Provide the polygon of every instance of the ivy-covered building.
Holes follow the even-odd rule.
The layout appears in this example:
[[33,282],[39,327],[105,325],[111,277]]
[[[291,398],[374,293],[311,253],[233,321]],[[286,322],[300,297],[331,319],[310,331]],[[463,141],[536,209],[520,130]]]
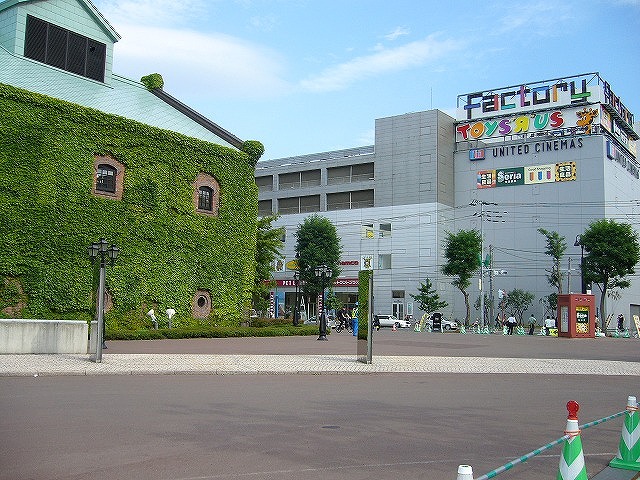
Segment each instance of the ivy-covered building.
[[254,272],[257,189],[254,182],[254,167],[264,148],[258,141],[245,142],[163,91],[162,76],[153,74],[136,81],[112,73],[113,45],[121,37],[89,0],[0,0],[0,254],[0,317],[89,318],[93,303],[93,270],[87,255],[87,247],[102,237],[119,247],[121,254],[114,266],[106,268],[107,304],[121,318],[143,318],[148,308],[177,310],[173,323],[197,317],[220,324],[238,322],[248,307]]

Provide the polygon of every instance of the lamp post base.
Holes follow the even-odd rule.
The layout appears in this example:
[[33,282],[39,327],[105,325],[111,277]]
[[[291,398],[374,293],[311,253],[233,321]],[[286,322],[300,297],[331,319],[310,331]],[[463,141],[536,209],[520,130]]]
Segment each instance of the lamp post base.
[[317,340],[322,341],[328,341],[327,337],[325,336],[327,335],[320,335]]

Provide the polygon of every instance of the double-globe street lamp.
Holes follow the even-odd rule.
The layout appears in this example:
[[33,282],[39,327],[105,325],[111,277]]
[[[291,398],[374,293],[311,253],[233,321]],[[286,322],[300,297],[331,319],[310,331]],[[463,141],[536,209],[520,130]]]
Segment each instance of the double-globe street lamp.
[[319,336],[318,340],[327,340],[326,333],[327,335],[327,321],[326,317],[325,296],[325,290],[326,280],[332,276],[332,272],[331,268],[324,264],[315,267],[315,273],[316,277],[320,278],[322,291],[322,306],[320,316],[319,332]]
[[96,345],[96,363],[100,363],[102,359],[102,350],[107,348],[104,342],[104,305],[105,283],[105,273],[106,259],[110,258],[112,266],[119,255],[119,249],[114,245],[109,246],[106,240],[103,238],[98,242],[92,243],[88,248],[89,256],[93,264],[98,257],[100,257],[100,261],[99,280],[97,302],[97,324]]

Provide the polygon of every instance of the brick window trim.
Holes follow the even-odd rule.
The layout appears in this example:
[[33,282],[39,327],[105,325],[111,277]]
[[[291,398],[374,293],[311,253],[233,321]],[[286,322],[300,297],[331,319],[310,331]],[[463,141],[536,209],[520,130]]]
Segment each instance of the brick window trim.
[[[220,202],[220,189],[218,181],[211,175],[204,173],[199,173],[193,184],[193,201],[196,212],[202,214],[210,216],[217,216]],[[199,204],[199,192],[200,188],[205,186],[211,188],[213,192],[211,201],[212,209],[208,210],[198,208]]]
[[212,307],[211,306],[211,296],[209,290],[197,290],[192,300],[192,316],[195,318],[203,319],[208,317],[210,315]]
[[[123,164],[116,160],[108,156],[96,155],[94,161],[92,188],[92,193],[96,196],[110,199],[121,200],[123,195],[123,188],[125,168]],[[115,192],[109,192],[96,189],[98,166],[102,164],[108,165],[116,169],[115,188]]]

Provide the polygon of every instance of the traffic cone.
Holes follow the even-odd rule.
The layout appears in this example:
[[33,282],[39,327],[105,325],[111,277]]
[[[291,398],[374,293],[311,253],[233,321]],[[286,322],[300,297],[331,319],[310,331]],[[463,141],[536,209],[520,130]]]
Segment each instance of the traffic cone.
[[572,400],[567,403],[567,409],[569,413],[567,420],[565,432],[569,437],[565,442],[559,463],[559,467],[556,480],[588,480],[584,458],[577,415],[579,408],[578,403]]
[[459,465],[458,468],[457,480],[473,480],[473,471],[472,466],[466,465]]
[[630,470],[640,471],[640,416],[638,412],[638,405],[635,396],[629,396],[618,451],[616,457],[608,464],[612,467]]
[[392,329],[392,331],[396,331],[397,329],[396,325],[394,322]]

